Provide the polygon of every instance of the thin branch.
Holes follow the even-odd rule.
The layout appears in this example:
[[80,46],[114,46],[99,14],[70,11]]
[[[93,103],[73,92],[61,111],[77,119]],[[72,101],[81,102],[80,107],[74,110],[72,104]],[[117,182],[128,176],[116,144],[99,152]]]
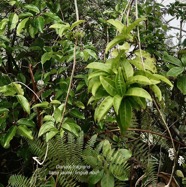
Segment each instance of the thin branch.
[[76,21],[79,21],[79,13],[77,4],[77,0],[74,0],[75,8],[76,17]]

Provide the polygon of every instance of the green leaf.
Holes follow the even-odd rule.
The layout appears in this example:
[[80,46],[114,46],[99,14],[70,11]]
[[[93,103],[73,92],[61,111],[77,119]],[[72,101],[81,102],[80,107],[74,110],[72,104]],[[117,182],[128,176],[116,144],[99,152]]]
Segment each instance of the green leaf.
[[85,22],[85,20],[79,20],[75,22],[71,25],[70,29],[73,30],[75,27],[80,25],[80,24]]
[[43,33],[43,30],[45,22],[44,18],[41,16],[37,17],[36,20],[37,26],[40,32]]
[[122,101],[122,97],[118,95],[115,95],[113,101],[113,106],[116,113],[118,116],[120,106]]
[[96,109],[95,112],[94,117],[98,122],[101,121],[108,111],[112,106],[113,102],[113,98],[111,96],[107,96],[100,104]]
[[13,126],[9,128],[4,138],[4,142],[3,147],[5,148],[9,148],[10,146],[10,141],[12,140],[16,133],[17,129],[17,127],[15,126]]
[[25,112],[27,112],[27,114],[30,114],[30,105],[28,101],[25,97],[21,95],[17,95],[16,97],[18,101],[21,105]]
[[116,95],[117,94],[115,86],[115,83],[110,79],[106,77],[100,76],[100,81],[104,89],[112,96]]
[[98,62],[93,62],[89,64],[87,64],[89,65],[85,68],[94,69],[100,70],[105,72],[110,73],[112,72],[111,67],[111,65],[110,64],[106,64]]
[[26,7],[26,9],[36,13],[40,13],[40,11],[38,7],[34,5],[28,4],[24,6],[25,9]]
[[105,52],[107,54],[109,50],[115,46],[116,45],[125,40],[126,36],[124,35],[119,35],[117,36],[111,41],[107,44]]
[[124,63],[122,65],[123,68],[122,69],[124,74],[125,80],[129,80],[127,79],[131,77],[134,75],[134,71],[132,66],[128,61],[124,61]]
[[182,67],[182,62],[177,58],[167,54],[168,53],[164,53],[163,60],[166,62],[168,62],[177,66]]
[[28,127],[24,125],[20,125],[17,127],[18,131],[17,130],[18,134],[31,140],[35,139],[34,138],[32,134],[32,131],[31,130],[27,128]]
[[49,130],[51,131],[49,132],[47,132],[46,135],[46,142],[50,142],[48,141],[53,138],[59,131],[55,128],[53,128]]
[[93,84],[92,88],[92,92],[91,90],[93,96],[95,96],[97,91],[101,84],[101,82],[99,81],[97,81]]
[[180,91],[181,91],[183,95],[186,95],[186,75],[183,75],[179,77],[177,81],[177,86]]
[[115,78],[115,85],[116,89],[119,94],[119,95],[123,96],[125,94],[126,90],[126,84],[123,76],[122,69],[120,66],[119,68]]
[[132,31],[135,27],[139,25],[139,23],[146,20],[146,18],[144,17],[140,18],[139,18],[136,20],[131,24],[127,27],[127,31],[128,33]]
[[121,104],[120,106],[119,113],[119,126],[122,133],[124,133],[131,124],[132,118],[132,107],[130,103],[127,99],[124,99]]
[[96,52],[90,49],[86,49],[82,52],[86,52],[95,59],[97,59],[97,54],[95,53]]
[[153,92],[154,92],[155,96],[157,96],[160,102],[162,99],[162,93],[160,89],[157,85],[151,85],[150,87]]
[[10,17],[10,23],[11,21],[10,30],[13,30],[16,26],[19,20],[19,18],[17,14],[15,13],[13,13]]
[[50,104],[46,101],[39,103],[32,106],[32,110],[34,108],[40,107],[41,108],[47,108],[49,105]]
[[43,124],[42,125],[40,129],[39,130],[38,137],[39,137],[46,133],[52,129],[55,129],[54,124],[54,122],[50,121],[48,121]]
[[71,115],[77,118],[81,119],[85,119],[85,118],[84,114],[77,109],[72,109],[70,112]]
[[130,150],[126,149],[120,149],[119,148],[118,153],[120,153],[125,160],[126,162],[130,157],[131,159],[132,153]]
[[30,18],[26,18],[24,19],[18,24],[17,29],[17,35],[19,36],[20,35],[22,31],[25,27],[26,24],[29,19]]
[[127,96],[133,96],[145,98],[151,100],[152,100],[151,96],[150,95],[147,91],[142,88],[137,87],[133,87],[128,89],[126,94],[124,95]]
[[103,75],[104,76],[109,75],[105,72],[103,71],[93,71],[95,72],[91,72],[88,76],[88,80],[93,79],[91,78],[97,77]]
[[116,27],[116,28],[119,32],[120,33],[121,33],[124,26],[119,20],[115,20],[111,19],[107,21],[109,23]]
[[154,77],[164,82],[170,86],[173,87],[173,85],[166,77],[159,74],[153,74]]
[[28,127],[33,127],[31,128],[35,127],[35,125],[34,121],[26,118],[22,118],[18,120],[17,123],[19,125],[24,125]]
[[142,75],[137,75],[130,77],[127,82],[127,84],[132,84],[136,83],[146,85],[151,85],[152,84],[150,80],[146,77]]
[[13,82],[14,83],[7,84],[9,85],[5,85],[1,87],[0,88],[0,93],[3,93],[4,96],[14,96],[17,92],[19,95],[23,95],[24,93],[23,89],[22,89],[21,85]]
[[54,112],[54,118],[57,123],[61,122],[62,118],[62,111],[58,108],[56,108]]
[[108,172],[104,173],[103,178],[101,180],[101,187],[114,187],[114,178],[112,174],[107,171]]
[[41,63],[43,64],[47,61],[51,59],[53,54],[51,52],[47,52],[43,54],[41,58]]
[[184,67],[175,67],[171,68],[167,73],[167,76],[177,77],[179,75],[184,71]]
[[75,105],[81,109],[85,109],[85,105],[80,101],[76,101],[75,104]]
[[[104,170],[98,171],[100,170],[94,171],[94,169],[91,173],[90,171],[89,179],[88,180],[90,184],[94,184],[94,185],[98,183],[102,178],[104,173]],[[91,174],[92,173],[94,174]]]
[[72,133],[76,136],[78,136],[81,129],[79,125],[78,126],[75,122],[68,120],[67,121],[66,120],[62,126],[62,128]]

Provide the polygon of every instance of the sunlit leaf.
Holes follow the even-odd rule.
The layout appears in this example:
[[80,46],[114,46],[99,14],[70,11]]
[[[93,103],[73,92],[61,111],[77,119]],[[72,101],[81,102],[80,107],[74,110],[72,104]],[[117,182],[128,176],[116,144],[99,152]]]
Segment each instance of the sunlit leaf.
[[16,95],[18,101],[21,105],[25,112],[28,112],[26,113],[30,114],[30,105],[28,101],[24,96],[20,95]]

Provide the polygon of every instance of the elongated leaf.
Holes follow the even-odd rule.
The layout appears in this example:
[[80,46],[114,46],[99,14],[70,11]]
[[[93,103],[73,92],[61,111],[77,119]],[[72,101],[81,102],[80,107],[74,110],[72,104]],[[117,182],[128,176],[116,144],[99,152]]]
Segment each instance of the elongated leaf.
[[151,96],[150,95],[147,91],[142,88],[136,87],[132,87],[134,88],[130,88],[128,89],[126,94],[124,95],[129,96],[133,96],[145,98],[151,100],[152,100]]
[[119,35],[115,37],[112,41],[107,44],[105,52],[107,54],[109,50],[115,46],[116,45],[125,40],[126,36],[124,35]]
[[139,25],[139,23],[147,19],[144,17],[141,18],[139,18],[136,20],[131,24],[127,27],[127,31],[128,33],[132,31],[135,27]]
[[112,106],[113,102],[113,98],[111,96],[107,96],[96,109],[95,112],[94,117],[98,122],[101,121],[106,114]]
[[4,138],[4,142],[3,147],[5,148],[9,148],[10,146],[10,142],[13,138],[15,135],[17,130],[17,126],[13,126],[9,128]]
[[182,76],[178,78],[177,85],[178,89],[182,92],[183,95],[186,95],[186,75],[182,75]]
[[33,127],[31,128],[35,127],[35,125],[34,121],[31,120],[26,118],[22,118],[18,120],[17,123],[19,125],[24,125],[28,127]]
[[71,25],[70,29],[73,30],[75,27],[80,25],[80,24],[85,22],[85,20],[79,20],[75,22]]
[[167,73],[167,76],[177,77],[179,75],[184,71],[184,67],[175,67],[171,68]]
[[118,72],[116,75],[115,81],[115,85],[116,89],[119,94],[119,95],[123,96],[125,94],[126,90],[126,84],[123,76],[122,69],[123,68],[119,67]]
[[173,56],[169,55],[166,53],[164,53],[163,60],[166,62],[168,62],[177,66],[181,67],[182,66],[182,62],[177,58]]
[[79,125],[78,125],[74,122],[66,121],[62,126],[62,128],[72,133],[76,136],[78,136],[81,129]]
[[51,52],[47,52],[43,54],[41,58],[41,63],[43,64],[47,61],[51,59],[53,54]]
[[128,78],[132,77],[134,73],[133,67],[132,66],[128,61],[124,61],[124,63],[122,65],[123,68],[122,69],[124,74],[125,80],[128,80]]
[[89,80],[92,78],[103,75],[104,76],[108,75],[106,72],[102,71],[95,71],[91,73],[90,73],[88,77],[88,81]]
[[114,82],[110,79],[106,77],[100,76],[100,81],[104,89],[112,96],[116,95],[117,93]]
[[163,100],[162,99],[162,93],[160,89],[157,85],[151,85],[150,87],[154,93],[157,98],[158,96],[159,101]]
[[18,131],[18,134],[31,140],[33,140],[34,136],[33,138],[32,131],[31,130],[26,127],[28,126],[23,125],[19,125],[17,129],[18,129],[17,133]]
[[119,32],[120,33],[121,33],[124,26],[119,20],[115,20],[111,19],[107,21],[109,23],[116,27],[116,28]]
[[119,113],[119,126],[122,134],[123,133],[124,133],[131,124],[132,118],[132,107],[130,103],[127,99],[124,99],[121,104],[120,106]]
[[28,112],[26,113],[30,114],[30,105],[28,101],[25,97],[21,95],[17,95],[16,97],[18,101],[21,105],[25,112]]
[[18,84],[13,82],[7,85],[3,85],[5,86],[0,87],[0,93],[3,93],[4,96],[14,96],[17,92],[19,95],[23,95],[24,93],[24,92],[20,84]]
[[84,114],[77,109],[72,109],[70,112],[71,115],[77,118],[81,119],[85,119],[85,118]]
[[113,106],[116,113],[118,116],[120,105],[121,105],[122,97],[118,95],[115,95],[113,101]]
[[51,139],[59,132],[56,128],[52,128],[51,130],[50,128],[50,132],[46,133],[46,142],[47,142]]
[[94,185],[98,183],[102,178],[104,173],[104,170],[98,171],[100,170],[96,171],[94,171],[93,169],[92,173],[92,175],[90,171],[89,179],[90,180],[88,180],[90,184],[94,184]]
[[151,85],[152,84],[150,80],[146,77],[142,75],[137,75],[130,77],[127,82],[127,84],[132,84],[136,83],[146,85]]
[[17,35],[20,35],[22,31],[25,27],[26,24],[29,19],[30,18],[26,18],[24,19],[18,24],[17,31]]
[[24,6],[25,9],[26,7],[26,9],[36,13],[40,13],[40,11],[38,7],[34,5],[28,4]]
[[94,69],[100,70],[105,72],[110,73],[112,72],[111,67],[111,65],[110,64],[106,64],[98,62],[94,62],[89,64],[87,64],[89,65],[85,68]]
[[170,86],[173,87],[173,85],[166,77],[159,74],[153,74],[154,77],[164,82]]
[[41,16],[37,17],[36,20],[37,26],[40,32],[43,33],[43,30],[45,21],[43,17]]
[[47,108],[49,105],[50,104],[46,101],[39,103],[34,105],[32,108],[37,108],[38,107],[43,108]]
[[46,122],[41,126],[41,127],[39,131],[38,137],[39,137],[46,133],[52,129],[56,127],[54,127],[54,122],[50,121]]
[[10,30],[13,30],[16,26],[19,20],[19,18],[17,14],[15,13],[14,12],[11,16],[11,20],[9,21],[11,21]]
[[92,89],[92,95],[95,96],[96,94],[96,92],[101,85],[101,82],[99,81],[97,81],[93,84]]
[[104,173],[103,178],[101,180],[101,187],[114,187],[114,178],[112,174],[107,171],[107,173]]

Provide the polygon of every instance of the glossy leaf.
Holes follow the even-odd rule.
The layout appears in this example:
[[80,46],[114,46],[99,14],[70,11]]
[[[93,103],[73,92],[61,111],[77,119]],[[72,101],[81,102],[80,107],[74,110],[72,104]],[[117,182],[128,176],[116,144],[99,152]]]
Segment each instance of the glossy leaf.
[[34,5],[30,4],[28,4],[24,6],[25,9],[26,7],[26,9],[36,13],[40,13],[40,11],[38,7]]
[[32,106],[32,108],[37,108],[38,107],[43,108],[47,108],[49,105],[50,104],[46,101],[39,103]]
[[109,75],[105,72],[103,71],[95,71],[91,73],[88,75],[88,80],[90,80],[92,78],[97,77],[102,75],[103,76]]
[[122,97],[118,95],[115,95],[113,101],[113,106],[116,113],[118,116],[120,105],[121,105]]
[[177,82],[177,86],[180,91],[181,91],[183,95],[186,95],[186,75],[182,75],[182,76],[178,78]]
[[53,138],[59,131],[55,128],[53,128],[49,130],[51,131],[49,132],[47,132],[46,135],[46,142],[50,142],[48,141]]
[[181,67],[182,66],[182,62],[177,58],[173,56],[169,55],[166,53],[164,53],[163,60],[166,62],[168,62],[177,66]]
[[170,86],[171,87],[173,87],[173,85],[165,76],[158,74],[153,74],[154,77],[164,82]]
[[111,96],[107,96],[100,104],[96,109],[95,112],[94,117],[98,122],[102,120],[103,118],[107,113],[112,106],[113,102],[113,98]]
[[124,61],[124,63],[122,64],[124,76],[126,81],[127,79],[128,81],[128,78],[132,77],[134,75],[134,71],[132,66],[128,61]]
[[107,21],[109,23],[116,27],[116,28],[119,32],[120,33],[121,33],[124,26],[119,20],[115,20],[111,19]]
[[151,100],[152,100],[151,96],[150,95],[147,91],[142,88],[136,87],[131,87],[133,88],[129,88],[126,93],[125,95],[128,96],[133,96],[145,98]]
[[44,64],[44,63],[52,58],[52,53],[51,52],[47,52],[43,54],[41,58],[41,63]]
[[17,14],[15,13],[14,12],[11,16],[11,20],[9,21],[11,21],[10,30],[13,30],[16,26],[19,20],[19,18]]
[[127,84],[132,84],[136,83],[146,85],[151,85],[152,84],[150,80],[146,77],[142,75],[137,75],[130,77],[127,82]]
[[107,172],[103,174],[103,178],[101,180],[101,187],[114,187],[114,178],[112,174],[107,171]]
[[126,84],[123,76],[122,69],[123,68],[119,67],[118,72],[116,75],[115,81],[115,85],[116,89],[119,94],[119,95],[123,96],[125,94],[126,90]]
[[46,133],[52,129],[55,128],[54,125],[54,123],[50,121],[47,121],[49,122],[45,122],[44,125],[43,123],[39,131],[38,137],[39,137]]
[[100,76],[100,81],[104,89],[112,96],[116,95],[117,94],[115,86],[115,84],[111,79],[106,77]]
[[28,22],[29,18],[27,18],[23,19],[18,25],[17,30],[17,35],[20,35],[22,31],[25,27],[26,23]]
[[37,26],[40,32],[43,33],[43,30],[45,21],[43,17],[41,16],[37,17],[36,20]]
[[122,133],[124,133],[131,124],[132,118],[132,107],[130,103],[127,99],[124,99],[121,104],[119,111],[119,126]]
[[25,97],[21,95],[17,95],[16,97],[18,101],[21,105],[25,112],[27,112],[27,114],[30,114],[30,105],[28,101]]
[[31,128],[35,127],[35,125],[34,121],[31,120],[26,118],[22,118],[18,120],[17,123],[19,125],[24,125],[28,127],[33,127]]
[[72,109],[70,112],[71,115],[77,118],[81,119],[85,119],[85,118],[84,114],[77,109]]
[[69,121],[65,121],[63,125],[62,124],[62,128],[72,133],[76,136],[78,136],[81,129],[80,126],[79,126],[74,122]]
[[13,126],[9,128],[4,138],[4,142],[3,147],[5,148],[9,148],[10,146],[10,142],[13,138],[15,135],[17,130],[17,126]]
[[167,73],[167,76],[177,77],[179,75],[184,71],[184,67],[175,67],[171,68]]
[[70,29],[72,30],[76,27],[80,25],[80,24],[85,22],[85,20],[79,20],[75,22],[71,25]]
[[88,64],[86,68],[93,69],[95,69],[100,70],[105,72],[110,73],[112,72],[111,67],[111,65],[110,64],[106,64],[98,62],[93,62],[89,64]]
[[162,99],[162,93],[160,89],[157,85],[151,85],[150,88],[151,88],[155,95],[159,100],[160,102]]
[[28,127],[24,125],[20,125],[16,128],[18,129],[18,134],[31,140],[35,139],[34,138],[32,134],[32,131],[31,130],[27,128]]
[[92,89],[92,95],[95,96],[98,89],[101,85],[101,82],[99,81],[97,81],[93,84]]

